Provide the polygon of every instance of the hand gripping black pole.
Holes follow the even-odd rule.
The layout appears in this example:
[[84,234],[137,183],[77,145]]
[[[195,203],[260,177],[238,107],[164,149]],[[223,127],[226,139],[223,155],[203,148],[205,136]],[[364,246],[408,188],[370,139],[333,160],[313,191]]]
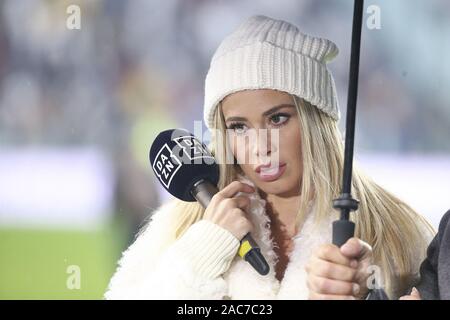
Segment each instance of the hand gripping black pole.
[[354,5],[350,65],[346,122],[345,145],[344,164],[342,192],[338,199],[333,200],[333,207],[341,211],[341,215],[339,220],[333,222],[333,233],[332,240],[334,244],[340,247],[349,239],[354,236],[355,224],[349,220],[350,212],[358,209],[358,201],[352,198],[351,193],[352,168],[354,143],[355,121],[358,86],[359,64],[361,36],[364,0],[355,0]]
[[[352,37],[349,78],[347,111],[346,120],[345,150],[342,192],[339,198],[333,200],[333,207],[341,211],[340,220],[333,221],[332,238],[332,243],[340,247],[349,239],[354,236],[355,224],[349,220],[350,215],[350,211],[357,211],[359,202],[352,198],[351,191],[352,169],[354,143],[355,121],[358,86],[359,64],[361,35],[364,0],[355,0],[352,31]],[[383,289],[371,289],[365,300],[388,300],[388,297]]]

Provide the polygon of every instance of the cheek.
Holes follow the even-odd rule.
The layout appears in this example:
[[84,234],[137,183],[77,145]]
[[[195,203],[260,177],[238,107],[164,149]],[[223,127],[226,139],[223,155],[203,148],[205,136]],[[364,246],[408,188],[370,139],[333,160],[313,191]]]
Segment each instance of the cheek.
[[285,158],[285,160],[297,160],[301,159],[301,141],[300,130],[297,123],[294,123],[288,127],[290,128],[284,128],[287,130],[280,130],[279,141],[280,152],[281,156]]
[[243,151],[242,142],[240,138],[236,136],[232,135],[231,135],[229,139],[231,147],[231,150],[233,154],[234,157],[234,159],[235,157],[239,164],[244,163],[245,157],[245,153],[241,151]]
[[254,164],[251,163],[250,158],[249,150],[250,146],[249,138],[247,138],[236,136],[230,136],[231,150],[233,156],[236,160],[238,165],[247,176],[252,176],[254,173]]
[[301,182],[303,174],[303,168],[302,145],[300,131],[298,126],[294,126],[288,130],[283,131],[280,135],[280,157],[289,164],[288,173],[288,180],[290,186],[295,187]]
[[253,165],[249,164],[248,145],[248,141],[242,137],[230,136],[230,149],[234,158],[238,165],[246,175],[252,174],[253,170]]

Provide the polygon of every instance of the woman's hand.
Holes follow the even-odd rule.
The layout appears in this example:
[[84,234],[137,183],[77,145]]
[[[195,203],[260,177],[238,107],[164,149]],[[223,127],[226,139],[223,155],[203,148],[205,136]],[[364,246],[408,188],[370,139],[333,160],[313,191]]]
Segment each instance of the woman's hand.
[[256,190],[252,186],[238,181],[234,181],[214,195],[211,201],[205,211],[204,215],[204,219],[212,222],[231,232],[240,241],[246,234],[252,230],[252,224],[246,216],[246,210],[248,210],[250,203],[250,199],[245,196],[241,196],[233,197],[237,192],[252,193]]
[[316,250],[306,267],[308,275],[307,283],[309,290],[309,299],[359,299],[363,297],[368,293],[367,282],[368,274],[367,269],[373,262],[372,248],[366,243],[356,238],[351,238],[340,248],[334,245],[330,244],[323,245]]

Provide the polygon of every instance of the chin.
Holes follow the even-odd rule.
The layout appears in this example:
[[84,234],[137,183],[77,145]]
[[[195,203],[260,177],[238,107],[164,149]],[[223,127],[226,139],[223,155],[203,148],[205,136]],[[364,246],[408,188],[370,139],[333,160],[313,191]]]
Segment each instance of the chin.
[[269,182],[260,181],[257,177],[254,184],[265,193],[268,194],[277,195],[281,197],[285,196],[289,196],[296,195],[300,194],[298,190],[300,185],[291,181],[287,181],[282,178],[275,181]]

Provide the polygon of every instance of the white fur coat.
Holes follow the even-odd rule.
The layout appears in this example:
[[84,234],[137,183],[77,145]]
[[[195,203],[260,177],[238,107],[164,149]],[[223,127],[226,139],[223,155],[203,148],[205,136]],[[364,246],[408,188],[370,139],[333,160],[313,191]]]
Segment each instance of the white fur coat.
[[[271,269],[268,275],[264,276],[259,275],[248,263],[236,255],[229,262],[223,273],[213,278],[197,276],[181,258],[183,249],[176,245],[178,241],[170,231],[177,216],[171,201],[161,206],[154,214],[148,227],[124,253],[119,263],[119,267],[112,279],[105,295],[106,299],[306,299],[308,295],[305,266],[315,248],[322,244],[331,242],[331,222],[339,217],[337,212],[330,213],[329,219],[318,224],[314,221],[314,208],[310,206],[308,215],[302,227],[294,239],[294,247],[283,278],[281,282],[276,279],[274,268],[277,258],[274,251],[270,228],[270,221],[266,211],[265,202],[257,192],[250,195],[251,202],[249,215],[254,226],[253,237],[258,243]],[[253,184],[244,177],[239,180]]]

